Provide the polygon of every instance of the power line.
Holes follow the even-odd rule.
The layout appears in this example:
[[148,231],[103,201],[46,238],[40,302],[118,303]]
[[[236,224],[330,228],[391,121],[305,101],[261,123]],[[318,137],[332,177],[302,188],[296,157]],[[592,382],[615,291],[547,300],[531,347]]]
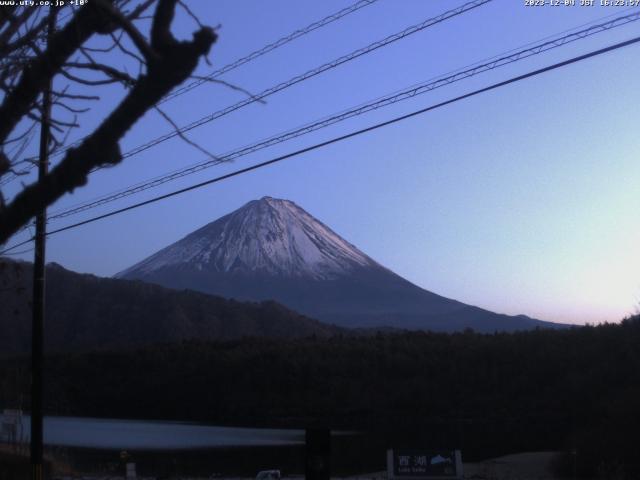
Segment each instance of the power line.
[[[122,154],[122,160],[131,157],[168,140],[225,116],[246,106],[262,100],[270,96],[362,56],[430,27],[467,12],[494,0],[474,0],[407,28],[336,59],[264,90],[257,94],[212,113],[164,135],[157,137]],[[83,142],[84,138],[51,154],[55,157],[63,153]],[[96,167],[90,173],[97,171],[105,167]],[[13,177],[9,181],[17,178]]]
[[[32,236],[32,237],[26,240],[19,243],[15,244],[10,247],[5,248],[4,250],[0,251],[0,256],[5,255],[14,250],[35,240],[35,237]],[[26,250],[27,253],[34,250],[34,248],[29,248],[31,249]],[[21,252],[16,252],[18,253],[12,253],[14,254],[18,254]]]
[[[326,26],[340,19],[365,7],[373,4],[380,0],[358,0],[353,4],[297,30],[246,55],[212,72],[206,76],[180,88],[170,93],[157,103],[160,104],[170,100],[190,91],[199,86],[258,58],[322,27]],[[82,143],[87,138],[86,136],[69,145],[52,153],[52,156],[56,156]],[[5,185],[12,181],[20,175],[14,175],[5,179],[0,182],[0,186]],[[26,173],[32,169],[34,165],[30,165],[25,172]],[[68,14],[59,20],[63,20],[72,14]]]
[[[27,249],[16,252],[8,253],[3,253],[3,255],[14,256],[22,255],[28,253],[32,252],[36,249],[33,247]],[[33,240],[31,239],[27,241],[29,242]]]
[[445,12],[435,17],[430,18],[384,38],[320,66],[266,89],[259,93],[194,121],[176,130],[163,135],[124,153],[122,159],[128,158],[175,137],[218,119],[240,109],[323,73],[388,45],[432,26],[438,24],[467,12],[492,1],[493,0],[473,0],[454,9]]
[[374,3],[379,0],[360,0],[350,6],[343,9],[333,14],[327,16],[303,28],[297,30],[261,48],[214,71],[202,79],[199,79],[172,92],[163,98],[159,103],[163,103],[183,94],[203,84],[270,52],[292,41],[317,29],[327,25],[349,14]]
[[[122,159],[128,158],[159,144],[229,114],[246,106],[259,101],[299,83],[307,80],[355,59],[430,27],[467,12],[494,0],[474,0],[458,7],[414,25],[354,51],[290,79],[268,88],[259,93],[201,118],[173,131],[151,140],[123,154]],[[59,155],[74,147],[76,143],[55,152],[54,156]],[[94,170],[99,170],[100,166]]]
[[[35,237],[32,237],[28,239],[19,243],[15,244],[10,247],[5,248],[4,250],[0,251],[0,256],[5,255],[14,250],[35,240]],[[30,248],[27,252],[35,250],[34,249],[34,248]],[[17,254],[19,253],[14,253]]]
[[[376,130],[454,103],[484,93],[579,62],[640,42],[640,36],[606,47],[514,77],[471,92],[383,122],[322,142],[242,169],[159,196],[70,225],[47,232],[51,235],[65,231],[147,205],[212,184],[298,156],[302,154]],[[7,251],[29,242],[28,240],[1,252],[0,256]]]
[[490,61],[480,64],[475,64],[470,68],[459,70],[450,75],[438,77],[435,80],[419,84],[340,113],[235,150],[224,155],[215,160],[208,160],[131,186],[74,207],[50,215],[51,220],[68,217],[152,188],[177,179],[238,158],[260,150],[318,130],[359,115],[400,102],[487,71],[510,64],[607,30],[640,20],[640,11],[629,15],[619,17],[597,25],[517,51],[508,55],[493,57]]

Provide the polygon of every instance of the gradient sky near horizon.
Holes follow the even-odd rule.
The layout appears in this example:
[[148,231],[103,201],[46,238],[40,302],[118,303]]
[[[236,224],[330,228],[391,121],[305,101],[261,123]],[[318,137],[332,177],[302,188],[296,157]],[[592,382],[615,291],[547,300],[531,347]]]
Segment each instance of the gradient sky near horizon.
[[[498,312],[578,324],[617,321],[634,312],[640,300],[640,142],[638,112],[640,101],[640,46],[635,45],[471,98],[371,133],[221,183],[51,237],[48,243],[48,258],[74,270],[108,277],[253,199],[267,195],[292,200],[376,260],[416,284],[436,293]],[[189,133],[191,138],[215,153],[222,153],[456,69],[607,16],[629,14],[626,8],[595,6],[528,7],[523,0],[497,0],[425,30],[268,98],[266,105],[254,104]],[[465,2],[448,0],[382,0],[229,73],[224,79],[255,93]],[[50,225],[55,228],[252,164],[476,89],[640,34],[639,21],[336,125],[110,205]],[[198,70],[202,75],[354,2],[346,1],[275,1],[225,0],[189,3],[203,23],[222,26],[210,57],[212,67],[202,63]],[[51,207],[52,212],[205,159],[204,155],[177,138],[93,175],[89,184]],[[208,83],[162,106],[181,126],[243,98],[242,93]],[[172,129],[165,121],[152,111],[122,141],[123,152]],[[89,131],[123,94],[118,87],[103,89],[103,99],[85,118],[76,138]],[[173,30],[184,38],[198,27],[181,11]],[[10,244],[28,237],[17,235]]]

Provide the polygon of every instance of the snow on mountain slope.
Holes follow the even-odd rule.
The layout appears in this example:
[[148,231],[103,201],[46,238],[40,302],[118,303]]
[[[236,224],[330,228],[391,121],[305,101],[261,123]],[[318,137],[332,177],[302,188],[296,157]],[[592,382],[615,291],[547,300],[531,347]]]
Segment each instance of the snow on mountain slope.
[[118,277],[143,276],[167,266],[181,266],[203,270],[232,273],[260,273],[288,277],[303,277],[317,280],[330,279],[350,271],[355,267],[380,266],[366,255],[291,201],[265,197],[248,203],[239,209],[209,224],[117,275]]
[[203,227],[117,275],[121,278],[140,280],[180,290],[193,290],[239,300],[258,301],[273,299],[300,313],[322,321],[346,327],[386,327],[454,331],[469,327],[480,331],[513,330],[547,326],[544,322],[524,317],[512,317],[491,312],[444,297],[419,287],[380,265],[291,201],[266,197],[250,202],[237,210]]

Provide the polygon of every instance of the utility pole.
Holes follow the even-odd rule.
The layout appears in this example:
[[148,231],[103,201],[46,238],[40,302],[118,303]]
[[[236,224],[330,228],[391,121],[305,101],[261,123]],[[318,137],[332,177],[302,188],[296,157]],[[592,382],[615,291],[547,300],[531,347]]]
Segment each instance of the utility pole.
[[[31,378],[31,417],[30,456],[32,471],[32,480],[43,480],[43,373],[44,321],[45,269],[46,223],[46,206],[36,215],[35,224],[35,244],[33,278],[32,331]],[[42,107],[39,153],[38,174],[38,181],[42,181],[48,172],[48,157],[50,138],[51,95],[52,85],[52,79],[42,93]],[[47,41],[49,46],[55,27],[55,7],[51,6],[49,11]]]

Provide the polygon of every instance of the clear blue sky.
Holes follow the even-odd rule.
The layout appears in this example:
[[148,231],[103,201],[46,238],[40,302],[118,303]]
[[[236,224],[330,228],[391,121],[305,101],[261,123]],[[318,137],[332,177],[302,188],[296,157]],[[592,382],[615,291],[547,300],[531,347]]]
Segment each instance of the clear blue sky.
[[[267,195],[293,200],[379,262],[418,285],[439,294],[495,311],[573,323],[616,321],[633,312],[640,299],[640,170],[638,125],[640,46],[634,46],[476,97],[378,131],[194,192],[52,237],[48,245],[48,258],[74,270],[107,276],[113,274],[252,199]],[[223,152],[607,15],[624,13],[621,7],[526,7],[523,0],[497,0],[487,5],[429,29],[271,97],[266,105],[253,105],[192,132],[190,137],[215,153]],[[224,79],[256,92],[464,2],[449,0],[379,0],[378,2],[230,73]],[[348,1],[285,1],[230,0],[190,2],[203,23],[221,26],[219,39],[209,58],[218,67],[352,3]],[[202,180],[446,99],[485,85],[640,34],[639,22],[456,84],[241,159],[229,166],[217,167],[74,219],[76,220]],[[201,153],[179,140],[172,140],[92,177],[88,186],[61,200],[53,211],[204,159]],[[182,125],[241,99],[243,95],[219,85],[205,85],[165,105],[176,122]],[[156,113],[151,113],[122,141],[124,151],[171,129]],[[84,126],[94,125],[122,94],[113,88],[83,121]],[[174,30],[183,37],[197,27],[182,13]],[[199,70],[203,75],[213,68],[203,63]]]

